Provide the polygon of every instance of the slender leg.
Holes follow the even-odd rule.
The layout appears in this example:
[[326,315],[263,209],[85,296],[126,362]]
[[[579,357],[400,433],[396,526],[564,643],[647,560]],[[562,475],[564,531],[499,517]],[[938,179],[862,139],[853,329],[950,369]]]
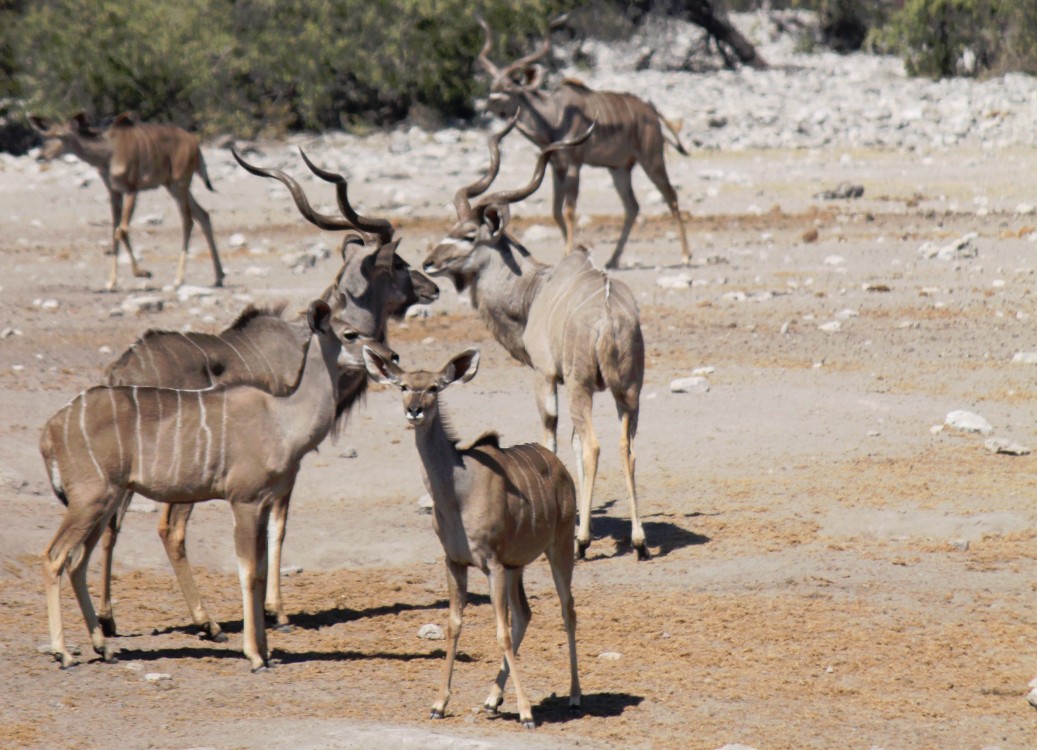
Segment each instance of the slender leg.
[[267,585],[264,608],[266,613],[274,614],[279,629],[283,632],[291,631],[291,627],[283,605],[280,582],[281,556],[286,527],[290,496],[282,497],[273,505],[268,540],[268,564]]
[[600,446],[595,434],[591,420],[592,410],[592,395],[590,391],[581,387],[570,387],[571,413],[574,428],[572,445],[576,462],[579,485],[579,529],[577,534],[578,556],[582,560],[591,541],[590,518],[592,494],[600,451]]
[[570,709],[578,709],[581,704],[581,691],[578,674],[576,643],[576,613],[571,589],[574,563],[574,551],[571,543],[572,523],[559,525],[554,543],[546,551],[562,611],[563,620],[567,635],[570,665],[570,692],[569,703]]
[[116,230],[116,239],[122,241],[129,255],[133,276],[139,278],[151,278],[151,273],[140,268],[131,244],[129,234],[129,227],[135,208],[137,192],[128,192],[125,196],[120,223]]
[[542,424],[544,446],[553,452],[557,454],[557,431],[558,411],[557,380],[552,377],[546,377],[537,372],[535,376],[535,389],[537,404]]
[[157,530],[177,579],[194,624],[201,628],[207,638],[216,642],[226,642],[227,637],[216,622],[209,614],[197,589],[186,553],[186,528],[193,509],[193,504],[175,504],[169,503],[162,506]]
[[107,291],[113,291],[117,285],[117,274],[118,256],[120,244],[120,236],[119,232],[123,206],[123,193],[110,191],[110,200],[112,215],[112,245],[110,255],[112,256],[110,276],[106,286]]
[[612,255],[606,264],[606,268],[614,269],[619,267],[619,259],[639,211],[639,206],[632,188],[632,168],[616,168],[610,170],[614,185],[620,197],[624,207],[624,221],[621,234]]
[[[116,661],[117,649],[106,642],[105,636],[94,609],[87,583],[87,575],[90,555],[108,525],[108,518],[103,518],[96,522],[82,545],[82,552],[70,567],[69,577],[95,651],[106,662],[110,663]],[[112,508],[111,513],[117,512],[116,508]]]
[[691,258],[691,252],[688,244],[685,224],[680,211],[676,192],[669,180],[661,150],[660,151],[657,163],[643,163],[642,165],[647,175],[662,195],[673,217],[677,222],[679,230],[682,250],[682,262],[686,265],[690,264]]
[[565,197],[564,171],[552,163],[553,197],[552,212],[554,219],[560,230],[564,238],[568,244],[569,236],[563,212],[563,205]]
[[225,275],[221,264],[214,237],[209,214],[195,199],[191,193],[187,192],[188,205],[192,216],[200,225],[205,236],[209,249],[214,268],[214,287],[222,287]]
[[431,710],[430,719],[442,719],[450,696],[452,675],[459,637],[461,632],[463,611],[467,600],[467,567],[446,559],[446,564],[450,606],[446,642],[446,657],[443,665],[440,690],[439,695]]
[[189,192],[181,186],[172,184],[166,187],[176,203],[181,217],[182,227],[182,247],[178,263],[177,272],[174,283],[174,287],[178,288],[183,285],[190,238],[194,222],[188,202]]
[[520,720],[524,727],[530,729],[536,728],[532,715],[531,707],[521,683],[512,636],[508,624],[508,572],[497,562],[489,567],[489,582],[490,596],[495,615],[497,639],[504,655],[505,665],[510,671],[515,688]]
[[639,560],[645,560],[649,558],[644,532],[639,518],[635,476],[635,465],[636,459],[632,445],[636,430],[637,410],[629,410],[617,402],[617,407],[619,411],[621,423],[620,438],[620,456],[629,495],[632,530],[631,535],[631,542],[636,551]]
[[266,528],[270,507],[263,507],[264,502],[231,502],[234,519],[234,533],[243,601],[243,652],[250,661],[252,672],[258,672],[268,666],[262,605],[265,592],[266,558]]
[[[531,610],[524,589],[522,574],[522,569],[505,569],[508,608],[511,618],[511,635],[514,652],[517,654],[531,618]],[[503,694],[509,673],[509,666],[507,660],[502,660],[501,666],[491,691],[484,704],[484,711],[495,713],[503,701]],[[572,555],[572,543],[569,544],[570,556]]]
[[579,165],[570,165],[567,170],[564,183],[564,196],[565,196],[563,213],[566,226],[566,254],[572,253],[574,246],[576,217],[576,206],[579,190]]
[[102,576],[98,617],[105,637],[115,637],[117,633],[117,628],[114,617],[111,590],[113,557],[114,549],[122,523],[132,498],[133,493],[126,493],[125,499],[109,520],[101,540],[101,560]]

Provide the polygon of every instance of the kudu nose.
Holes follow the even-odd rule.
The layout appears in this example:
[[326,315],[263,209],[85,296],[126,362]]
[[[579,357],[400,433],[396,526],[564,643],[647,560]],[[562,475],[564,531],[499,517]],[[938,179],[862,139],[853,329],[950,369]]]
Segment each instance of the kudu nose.
[[423,415],[423,407],[406,407],[406,415],[409,420],[415,420],[420,419]]

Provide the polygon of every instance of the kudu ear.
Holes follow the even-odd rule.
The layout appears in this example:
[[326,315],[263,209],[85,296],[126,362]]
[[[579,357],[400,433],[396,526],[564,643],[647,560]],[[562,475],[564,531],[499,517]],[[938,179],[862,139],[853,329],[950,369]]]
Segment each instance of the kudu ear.
[[28,115],[27,119],[33,128],[41,133],[46,133],[49,129],[49,123],[44,119],[38,116],[32,115]]
[[379,270],[383,270],[391,273],[394,266],[395,254],[399,244],[399,238],[383,244],[374,254],[375,262],[375,267]]
[[481,228],[481,232],[485,235],[488,240],[495,241],[502,236],[510,219],[510,210],[506,204],[493,203],[486,207],[483,213],[483,218]]
[[327,303],[320,298],[311,302],[307,312],[307,321],[311,330],[315,333],[319,332],[326,333],[330,331],[330,322],[332,315],[331,309]]
[[453,357],[441,371],[441,382],[442,388],[459,381],[463,383],[470,381],[477,373],[480,356],[479,350],[475,348],[470,348]]
[[372,349],[365,345],[362,350],[362,353],[366,368],[370,376],[378,383],[389,385],[398,385],[400,369],[395,363],[387,361]]
[[539,65],[536,64],[527,66],[518,74],[516,82],[519,86],[528,91],[538,89],[542,84],[544,77],[544,68]]
[[113,127],[130,127],[136,124],[136,120],[131,112],[123,112],[116,116],[113,122]]
[[82,112],[77,112],[72,117],[69,124],[75,129],[81,132],[86,132],[91,130],[90,125],[84,113]]

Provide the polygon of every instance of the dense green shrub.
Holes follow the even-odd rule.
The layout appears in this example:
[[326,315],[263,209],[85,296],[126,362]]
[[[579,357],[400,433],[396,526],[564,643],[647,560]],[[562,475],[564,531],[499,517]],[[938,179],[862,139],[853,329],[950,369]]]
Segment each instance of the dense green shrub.
[[978,75],[1010,71],[1037,72],[1037,4],[1032,0],[907,0],[904,6],[874,38],[878,46],[901,55],[910,74],[937,77],[959,75]]
[[[144,118],[170,121],[207,132],[228,131],[243,135],[340,126],[361,118],[380,123],[396,121],[417,103],[449,117],[471,115],[474,97],[486,91],[486,83],[475,75],[473,60],[483,41],[474,3],[463,0],[200,0],[189,4],[160,0],[39,0],[28,5],[12,27],[17,77],[28,108],[46,115],[64,115],[80,109],[95,118],[130,110]],[[497,0],[484,4],[483,11],[494,28],[507,31],[498,46],[528,52],[530,36],[540,36],[547,19],[567,4],[550,0]]]

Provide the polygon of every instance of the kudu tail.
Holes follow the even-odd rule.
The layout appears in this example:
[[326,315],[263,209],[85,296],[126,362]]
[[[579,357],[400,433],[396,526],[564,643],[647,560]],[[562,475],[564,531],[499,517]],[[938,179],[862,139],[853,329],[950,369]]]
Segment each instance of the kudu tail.
[[199,148],[198,159],[198,163],[196,171],[209,191],[216,192],[210,181],[203,156]]
[[682,144],[679,137],[679,133],[682,128],[683,124],[682,120],[671,121],[663,116],[653,104],[651,104],[652,109],[659,120],[665,127],[672,137],[672,140],[666,139],[668,143],[673,146],[678,153],[685,156],[689,155],[689,153]]

